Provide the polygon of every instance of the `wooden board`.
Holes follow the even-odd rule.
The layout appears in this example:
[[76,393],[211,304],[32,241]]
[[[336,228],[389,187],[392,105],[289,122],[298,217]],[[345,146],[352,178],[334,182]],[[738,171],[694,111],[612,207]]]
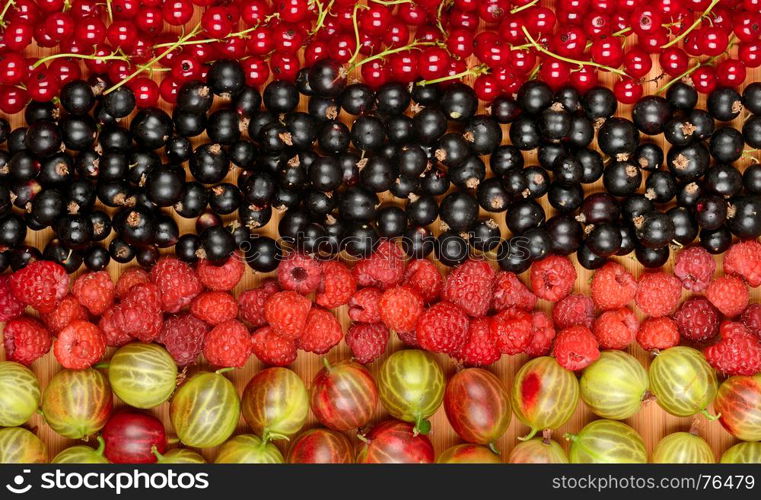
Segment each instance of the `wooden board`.
[[[693,418],[680,418],[669,415],[652,402],[645,404],[638,414],[627,420],[643,437],[650,453],[662,437],[672,432],[689,430]],[[442,407],[432,419],[432,430],[430,437],[438,453],[460,441],[449,425]],[[708,422],[702,419],[701,434],[709,443],[718,457],[736,440],[724,430],[718,422]],[[49,428],[41,417],[35,416],[29,424],[49,446],[51,458],[61,450],[75,443],[58,435]],[[565,432],[576,432],[595,417],[581,401],[572,420],[553,433],[554,437],[567,449],[567,443],[562,437]],[[502,360],[489,368],[509,387],[517,370],[526,360],[526,356],[503,356]],[[322,365],[319,356],[300,352],[298,358],[292,367],[308,385]],[[250,378],[263,367],[253,356],[245,366],[227,374],[241,393]],[[60,368],[51,352],[33,364],[32,368],[39,378],[44,389],[47,382]],[[526,434],[527,430],[514,416],[509,429],[497,444],[505,458],[516,443],[516,437]],[[274,274],[255,273],[247,267],[245,276],[235,290],[236,296],[244,290],[254,287],[263,279]],[[573,293],[588,293],[592,273],[576,265],[578,275]],[[29,231],[26,242],[42,249],[53,233],[48,229],[39,232]],[[654,80],[645,85],[645,93],[652,93],[667,80],[658,78],[657,55],[653,55],[654,69],[646,79]],[[644,271],[632,255],[615,258],[638,278]],[[343,342],[326,356],[331,362],[350,357],[350,351]],[[173,433],[168,417],[169,404],[165,403],[152,411],[166,424],[168,434]],[[277,236],[277,224],[281,214],[274,211],[272,220],[260,233],[272,236]],[[178,222],[182,234],[193,231],[194,220],[182,219],[170,210]],[[629,349],[646,367],[649,363],[649,354],[636,345]],[[112,263],[108,269],[114,281],[123,270],[137,264],[123,265]],[[350,323],[345,306],[335,311],[345,331]],[[448,376],[455,372],[456,366],[445,356],[438,357]],[[499,222],[503,237],[509,236],[503,214],[491,214]],[[23,113],[8,117],[14,128],[24,124]],[[553,304],[540,300],[536,308],[550,313]],[[601,83],[611,86],[615,81],[615,75],[601,75]],[[585,187],[587,193],[603,190],[601,181]],[[620,105],[616,115],[630,117],[630,107]],[[667,144],[662,135],[642,140],[650,140],[666,148]],[[761,288],[751,290],[752,303],[761,300]],[[550,218],[554,213],[544,196],[540,201]],[[527,165],[537,164],[534,152],[525,155]],[[398,204],[402,202],[385,193],[383,202]],[[394,337],[389,347],[389,352],[399,348],[401,343]],[[748,82],[758,78],[761,71],[749,71]],[[201,451],[209,459],[213,459],[216,450],[209,449]],[[249,431],[242,418],[237,429],[240,433]],[[233,181],[237,178],[238,170],[234,168],[226,180]],[[35,49],[31,51],[39,56],[51,53],[47,50]],[[376,373],[383,358],[368,367]],[[307,428],[317,425],[311,411]],[[674,257],[674,251],[664,270],[671,270]],[[503,126],[505,145],[509,142],[507,134],[508,126]],[[721,256],[717,256],[717,273],[721,273]],[[302,97],[300,109],[306,110],[307,99]],[[382,419],[385,413],[379,407],[376,420]],[[341,118],[350,124],[352,118],[342,113]],[[205,367],[200,365],[190,369],[190,374]],[[171,107],[162,102],[162,107],[171,113]],[[235,220],[235,215],[224,217],[225,221]],[[526,283],[528,273],[524,273],[520,278]],[[478,63],[472,58],[468,62],[471,66]],[[750,161],[744,158],[741,169]],[[740,127],[741,117],[733,125]],[[437,231],[438,223],[433,223],[432,228]],[[639,319],[645,317],[637,309]],[[700,106],[704,106],[705,99],[701,98]],[[554,2],[542,2],[550,7]],[[683,299],[690,294],[684,292]],[[442,273],[447,269],[441,266]]]

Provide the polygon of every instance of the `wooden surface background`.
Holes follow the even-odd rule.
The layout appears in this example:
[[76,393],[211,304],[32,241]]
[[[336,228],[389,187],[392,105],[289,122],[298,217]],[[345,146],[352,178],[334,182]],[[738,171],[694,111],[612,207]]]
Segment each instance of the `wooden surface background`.
[[[670,433],[689,430],[693,419],[675,417],[666,413],[654,402],[649,402],[633,417],[627,420],[643,437],[649,453],[662,437]],[[442,406],[432,419],[432,430],[430,436],[437,453],[461,441],[449,425]],[[702,435],[712,447],[718,459],[722,452],[737,441],[723,429],[718,421],[710,422],[699,416]],[[28,424],[48,445],[51,458],[61,450],[76,443],[59,436],[48,427],[40,416],[35,416]],[[567,449],[568,444],[562,437],[565,432],[576,432],[595,417],[581,400],[573,418],[552,435]],[[322,366],[319,356],[300,351],[296,362],[291,366],[309,386],[313,377]],[[490,368],[509,388],[516,370],[528,359],[524,356],[505,356]],[[513,416],[509,429],[497,444],[505,459],[517,442],[516,437],[527,434],[527,429]],[[241,392],[250,378],[262,368],[262,364],[253,356],[244,367],[226,374]],[[33,364],[32,368],[39,378],[44,391],[47,380],[61,368],[51,352]],[[261,280],[274,274],[255,273],[247,266],[245,276],[234,291],[236,296],[242,291],[256,286]],[[660,74],[656,55],[653,55],[653,71],[643,80],[656,80],[645,84],[645,94],[654,93],[668,78],[657,79]],[[576,265],[578,276],[574,288],[574,293],[588,293],[592,273]],[[26,242],[42,249],[52,236],[52,231],[48,229],[39,232],[29,231]],[[614,258],[638,278],[644,271],[632,254]],[[330,362],[350,357],[350,350],[342,343],[326,355]],[[165,403],[151,411],[165,422],[168,434],[173,434],[168,416],[169,403]],[[273,211],[272,220],[260,233],[276,237],[279,213]],[[649,363],[650,355],[635,344],[628,348],[646,367]],[[170,209],[178,222],[182,234],[193,231],[194,220],[181,218]],[[458,369],[446,356],[437,356],[448,377]],[[114,281],[123,270],[136,264],[121,265],[113,262],[108,269]],[[345,306],[334,310],[346,331],[350,323]],[[24,125],[23,112],[7,117],[14,128]],[[503,238],[510,234],[504,223],[504,214],[490,214],[499,222]],[[611,74],[600,74],[600,81],[611,88],[617,77]],[[642,141],[651,141],[668,148],[661,134],[656,137],[642,137]],[[587,194],[603,190],[601,181],[585,187]],[[619,105],[617,116],[630,117],[630,106]],[[383,202],[403,205],[403,201],[384,193]],[[30,53],[38,57],[51,53],[49,49],[33,48]],[[751,302],[760,302],[761,289],[751,289]],[[540,201],[550,218],[554,212],[544,196]],[[549,312],[553,304],[540,300],[536,308]],[[750,69],[747,83],[758,79],[761,71]],[[536,154],[524,153],[527,165],[536,164]],[[241,417],[237,433],[251,432]],[[217,453],[213,448],[201,451],[211,461]],[[239,171],[233,167],[226,181],[235,181]],[[400,347],[398,339],[392,338],[388,353]],[[311,413],[305,429],[318,425]],[[368,366],[375,373],[385,357]],[[671,258],[664,269],[671,270],[675,254],[672,250]],[[717,274],[722,273],[721,256],[717,256]],[[752,160],[744,158],[738,164],[741,170]],[[504,138],[503,143],[508,143],[508,126],[503,126]],[[378,407],[376,421],[384,417],[384,410]],[[306,110],[307,98],[302,96],[300,109]],[[350,125],[351,117],[342,112],[341,118]],[[739,127],[744,117],[742,113],[733,125]],[[201,364],[190,369],[190,374],[205,367]],[[161,100],[161,107],[171,112],[171,107]],[[215,101],[215,108],[225,104],[217,97]],[[627,44],[636,42],[636,36],[629,36]],[[472,56],[468,62],[470,67],[478,62]],[[236,219],[235,215],[225,216],[226,221]],[[527,272],[519,277],[527,283]],[[644,317],[640,311],[635,309],[640,320]],[[704,106],[705,100],[702,96],[699,106]],[[485,104],[481,103],[480,112],[484,112]],[[203,135],[193,142],[204,141]],[[541,2],[551,7],[554,2]],[[446,274],[447,268],[440,266],[442,272]],[[683,299],[690,295],[684,290]],[[121,121],[129,124],[129,117]],[[438,224],[431,225],[435,232]],[[285,453],[285,444],[280,444]],[[570,257],[576,264],[575,256]]]

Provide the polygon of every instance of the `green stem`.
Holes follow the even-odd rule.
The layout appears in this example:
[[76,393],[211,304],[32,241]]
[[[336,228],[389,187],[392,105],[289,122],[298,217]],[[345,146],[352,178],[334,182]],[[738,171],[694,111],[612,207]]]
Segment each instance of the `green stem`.
[[437,27],[442,34],[446,37],[448,34],[444,28],[441,20],[443,12],[445,6],[450,3],[449,0],[441,0],[437,12],[436,23]]
[[360,66],[369,62],[380,59],[392,54],[414,49],[421,46],[432,46],[437,45],[437,42],[431,42],[413,41],[413,42],[405,46],[387,50],[363,59],[350,65],[347,71],[351,71]]
[[201,25],[199,22],[189,33],[185,35],[159,55],[155,57],[145,64],[138,67],[139,68],[130,75],[108,89],[104,91],[103,95],[106,95],[121,87],[136,77],[143,72],[146,71],[159,61],[165,57],[175,49],[180,46],[181,43],[194,36],[201,30]]
[[411,0],[370,0],[371,2],[379,4],[379,5],[390,6],[398,5],[408,3],[413,3],[413,1]]
[[108,369],[110,365],[111,364],[107,361],[103,361],[105,362],[101,362],[94,365],[92,366],[96,369]]
[[491,451],[497,455],[499,455],[501,454],[500,450],[496,447],[496,443],[494,442],[490,442],[488,445],[488,447]]
[[222,42],[227,39],[236,37],[241,38],[257,29],[261,26],[268,23],[273,19],[279,17],[278,12],[265,18],[262,22],[254,26],[238,32],[231,33],[222,38],[211,38],[195,40],[186,39],[180,42],[166,42],[154,45],[153,48],[176,47],[187,45],[195,45],[219,42]]
[[215,371],[216,374],[223,374],[234,370],[236,368],[232,367],[224,367],[226,368],[221,368]]
[[42,64],[54,59],[63,58],[72,58],[92,60],[118,60],[127,61],[130,59],[126,56],[117,56],[115,52],[111,54],[102,56],[73,53],[59,53],[50,55],[40,59],[32,65],[32,69],[36,68]]
[[516,438],[520,441],[527,441],[531,439],[536,435],[539,430],[540,429],[535,428],[531,428],[530,433],[522,437],[520,437]]
[[591,66],[599,68],[621,76],[629,76],[623,71],[597,63],[593,61],[586,61],[576,60],[562,56],[561,56],[550,51],[536,42],[530,34],[525,26],[522,26],[522,31],[534,48],[547,55],[554,58],[571,64],[575,64],[581,66]]
[[110,24],[111,23],[113,23],[113,15],[111,3],[112,0],[106,0],[106,8]]
[[718,56],[715,56],[710,58],[703,62],[699,62],[693,66],[689,68],[684,72],[676,77],[671,79],[670,81],[656,91],[656,94],[660,94],[666,91],[671,86],[678,81],[690,75],[699,68],[703,66],[709,65],[715,61]]
[[11,6],[15,5],[15,1],[13,0],[8,0],[3,9],[0,13],[0,25],[4,25],[4,18],[7,12]]
[[323,357],[322,360],[323,365],[326,370],[329,371],[330,371],[332,367],[329,361],[326,357]]
[[712,422],[713,421],[717,420],[721,417],[721,413],[720,413],[716,415],[712,415],[706,410],[708,409],[704,409],[699,412],[700,413],[707,419],[707,420]]
[[418,83],[415,85],[423,86],[435,84],[440,83],[446,81],[458,79],[471,75],[477,76],[488,72],[488,66],[484,65],[479,65],[461,72],[453,75],[449,75],[435,79],[416,82]]
[[535,5],[540,1],[538,0],[532,0],[531,2],[515,8],[510,11],[510,14],[515,14],[527,9]]
[[616,37],[624,35],[628,33],[632,30],[631,27],[627,27],[613,33],[612,36]]
[[97,439],[98,446],[95,450],[95,453],[102,456],[104,452],[105,446],[105,442],[102,436],[98,435],[96,439]]
[[323,27],[326,16],[329,14],[334,4],[335,0],[330,0],[326,8],[322,8],[322,3],[318,0],[314,0],[318,7],[318,17],[314,28],[310,32],[311,36],[315,34]]
[[355,37],[355,50],[352,56],[347,63],[351,64],[353,68],[353,64],[357,57],[359,56],[361,47],[360,42],[360,36],[358,26],[358,16],[357,16],[359,9],[364,9],[368,8],[366,5],[357,3],[354,7],[352,16],[352,20]]
[[413,434],[415,435],[419,434],[426,435],[431,432],[431,424],[428,420],[421,416],[418,416],[416,419],[415,426],[413,430]]
[[702,24],[702,20],[708,15],[719,2],[721,0],[713,0],[702,14],[684,31],[676,37],[667,43],[660,47],[663,49],[665,49],[677,44],[683,39],[691,32],[695,29]]

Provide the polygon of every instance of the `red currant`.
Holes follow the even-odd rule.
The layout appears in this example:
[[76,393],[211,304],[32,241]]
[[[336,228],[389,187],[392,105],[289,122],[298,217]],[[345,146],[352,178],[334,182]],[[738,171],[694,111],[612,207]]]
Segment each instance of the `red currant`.
[[0,86],[0,110],[7,114],[14,114],[19,112],[25,108],[29,101],[29,96],[26,90],[13,86],[2,85],[4,86]]
[[550,46],[553,51],[562,56],[572,58],[577,58],[582,56],[585,50],[587,41],[586,35],[582,29],[578,27],[568,27],[570,28],[557,32],[553,37]]
[[294,82],[300,68],[299,60],[296,56],[289,54],[284,54],[276,51],[270,58],[270,69],[274,78]]
[[360,12],[359,17],[359,25],[361,30],[371,35],[382,35],[387,29],[393,17],[389,9],[385,6],[378,4],[370,3],[368,8]]
[[355,37],[346,33],[343,33],[338,35],[328,42],[328,52],[331,58],[335,59],[338,63],[345,63],[349,61],[353,55],[356,49],[356,42]]
[[80,79],[82,75],[79,64],[73,60],[62,58],[51,61],[48,68],[51,73],[58,76],[59,84],[60,87],[71,81]]
[[621,65],[623,58],[623,50],[621,42],[618,38],[612,37],[610,38],[604,38],[594,41],[590,48],[590,54],[593,61],[606,66],[617,68]]
[[323,40],[315,39],[306,45],[304,52],[305,66],[311,66],[317,61],[326,59],[330,57],[329,50],[329,46],[327,42]]
[[31,24],[36,24],[41,17],[41,13],[37,4],[32,0],[15,0],[8,12],[7,12],[6,17],[7,21],[15,22],[20,21],[27,22]]
[[25,21],[14,21],[9,24],[3,35],[3,40],[7,48],[13,51],[23,51],[32,41],[34,30],[33,26]]
[[197,60],[191,56],[183,54],[177,57],[173,62],[170,73],[173,78],[180,83],[183,83],[189,80],[197,79],[201,72],[201,68],[202,64]]
[[[85,64],[88,70],[93,73],[102,74],[106,73],[109,67],[110,61],[103,59],[86,59]],[[104,45],[100,45],[94,49],[92,55],[99,56],[104,56],[109,55],[112,51],[111,47]]]
[[579,70],[571,72],[570,77],[570,84],[581,93],[585,93],[592,88],[598,85],[598,73],[596,69],[588,65],[584,65]]
[[175,26],[180,26],[185,24],[190,21],[194,13],[193,4],[188,0],[167,0],[162,7],[162,15],[166,23]]
[[732,58],[728,58],[717,65],[716,72],[719,85],[727,87],[737,87],[742,84],[745,80],[747,72],[744,64],[740,60]]
[[279,0],[276,7],[282,21],[290,23],[297,23],[309,19],[312,13],[311,13],[309,5],[311,4],[304,0]]
[[216,51],[221,57],[236,60],[243,58],[246,54],[246,40],[239,37],[228,37],[214,44]]
[[419,61],[419,70],[421,77],[425,80],[430,80],[439,78],[444,76],[449,66],[450,60],[448,53],[444,49],[437,47],[427,47],[420,52]]
[[257,57],[249,57],[241,62],[247,84],[251,86],[259,88],[267,82],[270,74],[269,68],[266,61]]
[[659,53],[662,49],[660,48],[668,42],[668,35],[665,29],[661,29],[646,35],[639,35],[639,44],[647,53],[652,54]]
[[654,8],[643,5],[633,11],[629,19],[632,31],[638,35],[648,35],[662,29],[663,19],[662,13]]
[[380,60],[374,60],[360,66],[360,72],[364,83],[373,88],[377,88],[389,81],[389,70]]
[[749,68],[756,68],[761,66],[761,43],[757,42],[740,43],[738,49],[738,58]]
[[220,6],[212,6],[204,11],[201,18],[201,24],[203,28],[210,37],[217,38],[223,38],[231,32],[233,27],[233,23],[230,12],[227,8]]
[[503,92],[510,94],[517,92],[522,84],[525,78],[522,73],[516,71],[510,68],[498,68],[494,74],[497,79],[498,85]]
[[43,11],[49,13],[61,11],[64,7],[64,0],[37,0],[36,2],[38,7]]
[[106,29],[105,25],[101,19],[93,16],[89,16],[80,20],[76,25],[74,31],[74,38],[83,44],[94,45],[102,43],[106,37]]
[[265,0],[246,0],[241,7],[241,17],[244,23],[248,26],[254,26],[262,23],[267,16],[271,14],[271,9]]
[[139,30],[145,33],[152,34],[158,33],[162,31],[164,22],[162,14],[160,9],[153,7],[149,7],[141,9],[134,19],[136,25]]
[[[165,76],[159,84],[158,93],[162,99],[166,102],[170,104],[175,104],[177,100],[177,94],[179,90],[180,86],[171,76]],[[136,100],[137,102],[137,95]]]
[[142,9],[138,0],[111,0],[111,10],[115,19],[133,19],[138,13]]
[[700,30],[700,37],[698,43],[703,54],[711,57],[719,55],[723,53],[727,50],[728,42],[728,37],[727,32],[719,28],[712,26],[708,26]]
[[662,51],[659,57],[659,63],[664,72],[670,76],[674,77],[683,73],[687,70],[689,63],[689,58],[684,51],[676,47],[670,47]]
[[419,77],[419,67],[417,53],[410,51],[405,51],[390,55],[388,64],[390,71],[391,79],[398,82],[407,83],[414,81]]
[[626,72],[630,77],[637,79],[642,77],[648,74],[652,67],[652,61],[650,55],[646,53],[642,48],[634,47],[626,53],[625,52],[623,64]]
[[390,25],[388,31],[385,32],[383,36],[383,43],[388,47],[393,48],[405,46],[409,43],[410,33],[406,25],[398,21],[393,21]]
[[299,26],[280,23],[272,27],[272,37],[274,49],[280,52],[294,54],[304,45],[308,34]]
[[712,92],[717,86],[717,80],[713,68],[705,66],[702,66],[694,71],[691,76],[695,89],[699,92],[705,94]]
[[467,12],[456,10],[451,11],[448,17],[448,25],[451,29],[455,29],[459,28],[463,29],[467,29],[471,31],[476,31],[479,23],[479,18],[477,14],[473,12]]
[[52,38],[58,41],[68,38],[73,34],[75,24],[71,17],[68,13],[60,12],[55,12],[48,15],[44,23],[45,30],[49,35]]
[[399,5],[396,15],[402,22],[410,26],[418,26],[423,24],[428,20],[428,16],[425,10],[418,6],[412,3],[404,3]]
[[493,75],[489,74],[484,74],[478,76],[474,82],[473,87],[475,93],[478,98],[483,101],[490,102],[494,100],[501,92],[497,78]]
[[513,44],[521,43],[525,40],[525,36],[522,30],[522,28],[525,24],[528,30],[530,28],[524,23],[524,19],[518,14],[514,15],[510,14],[503,19],[498,28],[497,32],[500,38],[508,43]]
[[273,45],[273,41],[271,31],[268,26],[261,26],[253,31],[247,43],[247,48],[250,54],[255,55],[262,56],[272,51]]
[[119,82],[125,79],[133,73],[134,69],[130,63],[131,62],[120,60],[111,60],[108,64],[107,74],[111,82]]
[[643,96],[643,89],[641,84],[630,78],[626,78],[615,82],[613,90],[617,100],[624,104],[632,104],[638,101]]
[[27,90],[30,97],[34,100],[40,102],[46,102],[52,100],[57,94],[60,88],[60,84],[56,75],[51,74],[43,64],[33,71],[27,83]]
[[510,4],[509,0],[481,0],[478,5],[478,14],[481,19],[488,24],[495,24],[501,21],[504,16],[510,11]]
[[134,23],[130,21],[116,20],[107,27],[107,38],[110,44],[115,47],[127,50],[134,45],[137,38],[137,29]]
[[527,49],[519,49],[511,51],[510,67],[521,73],[528,73],[536,66],[537,58],[536,54],[534,52]]
[[25,59],[19,53],[10,52],[0,55],[0,84],[5,85],[16,85],[22,83],[27,77],[29,73],[28,66]]
[[736,15],[733,29],[734,33],[741,42],[748,42],[758,40],[761,33],[761,14],[752,12],[743,11]]
[[539,72],[539,79],[545,82],[552,88],[556,90],[569,81],[570,75],[570,66],[568,63],[552,58],[551,58],[544,61]]
[[473,48],[474,36],[470,31],[462,29],[457,29],[450,32],[446,42],[448,50],[457,57],[466,58],[473,54]]
[[600,13],[588,16],[584,19],[583,28],[588,37],[598,39],[606,37],[612,34],[612,21],[608,15]]

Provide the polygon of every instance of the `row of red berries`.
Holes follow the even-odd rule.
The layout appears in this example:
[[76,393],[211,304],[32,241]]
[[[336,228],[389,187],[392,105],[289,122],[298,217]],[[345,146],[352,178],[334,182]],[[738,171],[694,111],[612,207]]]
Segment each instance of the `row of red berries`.
[[[362,79],[374,88],[390,81],[437,81],[477,74],[474,87],[481,100],[490,101],[502,94],[515,92],[522,83],[535,76],[556,87],[570,82],[582,92],[596,85],[600,72],[614,72],[622,78],[614,85],[618,99],[632,104],[643,94],[643,78],[651,71],[656,53],[662,70],[674,80],[689,75],[699,91],[707,93],[719,86],[738,86],[745,80],[747,69],[761,66],[761,8],[756,0],[659,0],[654,3],[641,0],[562,0],[552,9],[535,0],[480,0],[388,2],[373,0],[358,5],[355,1],[261,0],[228,3],[211,0],[111,0],[105,4],[94,0],[9,0],[0,14],[0,109],[7,113],[19,112],[29,100],[50,101],[65,83],[81,77],[83,70],[107,76],[112,83],[128,80],[141,107],[154,106],[160,97],[173,104],[179,86],[190,79],[203,79],[208,63],[221,57],[242,60],[249,85],[261,86],[272,76],[293,81],[301,68],[328,57],[352,69],[359,67]],[[38,60],[23,55],[33,43],[53,54]],[[481,63],[467,67],[472,55]],[[736,56],[724,57],[737,44]],[[172,32],[182,25],[184,35]],[[191,23],[198,11],[201,22]]]
[[[678,254],[673,275],[662,271],[644,273],[637,281],[621,264],[611,261],[593,274],[590,296],[571,294],[578,276],[569,258],[553,255],[531,265],[528,287],[513,272],[496,272],[486,260],[469,260],[443,277],[433,262],[424,258],[408,262],[398,245],[386,240],[373,255],[350,266],[338,261],[320,261],[300,253],[289,254],[279,267],[277,279],[269,279],[235,298],[232,293],[244,274],[244,263],[235,255],[220,267],[201,260],[195,268],[172,257],[162,258],[150,272],[135,268],[123,272],[114,284],[106,271],[83,274],[74,280],[70,291],[68,276],[58,264],[40,260],[11,275],[0,276],[0,321],[7,321],[4,337],[7,359],[30,364],[53,348],[56,359],[66,368],[83,369],[99,361],[108,346],[119,346],[133,340],[162,343],[180,366],[195,363],[201,354],[215,367],[243,367],[252,353],[266,364],[284,366],[295,362],[298,349],[323,355],[344,339],[357,362],[370,363],[385,354],[391,331],[408,345],[447,355],[468,366],[484,366],[498,361],[503,354],[553,355],[567,370],[581,370],[597,359],[601,349],[627,349],[635,340],[646,350],[664,349],[685,342],[702,348],[710,364],[727,375],[750,375],[761,372],[761,304],[750,305],[748,288],[761,286],[761,243],[754,241],[736,242],[724,256],[724,276],[715,277],[715,261],[702,247],[689,247]],[[345,335],[333,310],[346,305],[352,323]],[[535,310],[538,299],[554,302],[551,315]],[[631,307],[632,301],[648,317],[640,323]],[[683,289],[704,294],[690,297],[680,305]],[[25,313],[26,305],[39,311],[39,320]]]

